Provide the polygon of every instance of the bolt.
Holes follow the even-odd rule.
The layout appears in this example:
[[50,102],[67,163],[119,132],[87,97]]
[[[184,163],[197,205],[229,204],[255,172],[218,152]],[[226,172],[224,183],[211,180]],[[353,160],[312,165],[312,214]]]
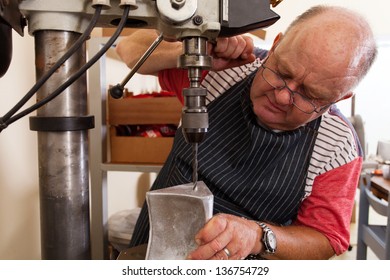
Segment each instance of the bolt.
[[199,26],[200,25],[203,23],[203,19],[202,16],[196,15],[198,16],[196,16],[193,18],[193,22],[194,24]]
[[186,1],[187,0],[171,0],[171,3],[172,7],[178,10],[184,6]]

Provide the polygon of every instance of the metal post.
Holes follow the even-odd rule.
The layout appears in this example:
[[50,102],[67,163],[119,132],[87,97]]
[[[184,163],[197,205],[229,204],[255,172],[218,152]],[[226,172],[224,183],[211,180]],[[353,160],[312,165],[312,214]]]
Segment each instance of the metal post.
[[[40,196],[41,238],[42,259],[90,259],[91,255],[90,250],[89,196],[88,149],[88,130],[67,131],[61,128],[57,131],[38,131],[38,144]],[[35,32],[36,73],[38,79],[64,54],[80,34],[73,32],[44,30]],[[37,111],[37,118],[66,117],[81,117],[87,115],[87,90],[86,75],[84,74],[58,97]],[[84,65],[86,60],[86,50],[85,45],[68,60],[45,84],[38,93],[37,98],[39,101],[51,93],[69,77]]]

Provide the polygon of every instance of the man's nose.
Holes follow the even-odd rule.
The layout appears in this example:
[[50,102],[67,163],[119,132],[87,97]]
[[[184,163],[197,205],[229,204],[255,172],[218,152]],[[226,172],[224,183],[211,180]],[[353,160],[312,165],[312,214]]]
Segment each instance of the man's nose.
[[292,105],[293,101],[292,94],[290,90],[286,87],[283,88],[278,90],[275,90],[275,100],[277,104],[286,106],[287,105]]

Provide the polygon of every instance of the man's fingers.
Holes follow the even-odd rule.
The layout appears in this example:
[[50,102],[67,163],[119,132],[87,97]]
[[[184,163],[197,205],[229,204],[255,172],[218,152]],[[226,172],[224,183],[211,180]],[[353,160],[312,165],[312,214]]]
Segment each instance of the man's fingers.
[[197,241],[198,245],[202,245],[210,242],[215,239],[223,232],[224,232],[227,226],[227,219],[222,216],[224,215],[221,215],[217,214],[205,224],[205,226],[199,231],[195,237],[196,242]]
[[234,59],[241,58],[245,60],[247,56],[253,52],[253,42],[251,37],[245,36],[237,36],[226,38],[219,38],[213,50],[213,55],[219,58]]

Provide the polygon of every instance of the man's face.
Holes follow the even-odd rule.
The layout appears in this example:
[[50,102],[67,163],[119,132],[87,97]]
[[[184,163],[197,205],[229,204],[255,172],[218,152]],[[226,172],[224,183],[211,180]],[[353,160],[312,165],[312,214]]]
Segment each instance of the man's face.
[[[280,44],[276,43],[270,52],[269,56],[265,63],[265,67],[271,70],[283,79],[290,90],[298,92],[303,96],[314,104],[318,108],[323,107],[347,97],[346,93],[356,79],[351,73],[349,68],[344,66],[343,60],[334,55],[330,56],[320,54],[322,50],[316,45],[312,46],[311,42],[315,40],[307,40],[307,35],[304,40],[299,41],[299,36],[292,36],[282,39]],[[291,92],[286,88],[276,89],[263,79],[263,73],[264,69],[260,68],[253,82],[250,95],[253,106],[253,110],[257,117],[260,123],[272,129],[288,131],[295,129],[305,124],[318,117],[326,111],[306,113],[302,111],[294,105],[291,96]]]

